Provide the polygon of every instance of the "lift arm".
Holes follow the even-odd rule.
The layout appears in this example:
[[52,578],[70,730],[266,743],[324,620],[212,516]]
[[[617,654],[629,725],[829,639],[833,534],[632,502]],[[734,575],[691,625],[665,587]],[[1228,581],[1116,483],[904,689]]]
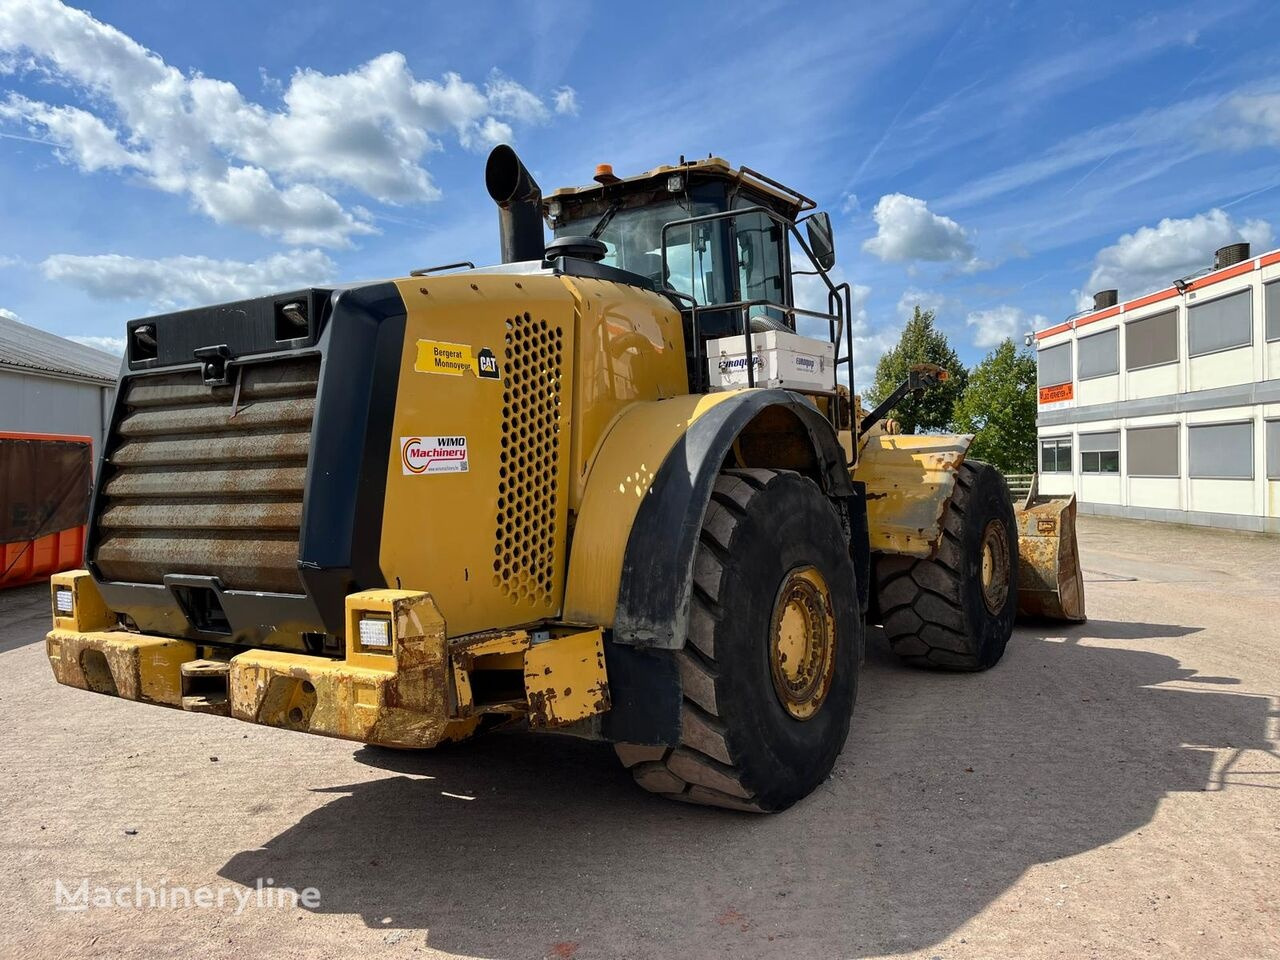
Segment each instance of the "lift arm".
[[918,394],[950,378],[947,370],[935,364],[921,363],[909,368],[908,377],[893,390],[888,397],[862,419],[858,431],[859,440],[877,423],[886,417],[893,408],[909,394]]

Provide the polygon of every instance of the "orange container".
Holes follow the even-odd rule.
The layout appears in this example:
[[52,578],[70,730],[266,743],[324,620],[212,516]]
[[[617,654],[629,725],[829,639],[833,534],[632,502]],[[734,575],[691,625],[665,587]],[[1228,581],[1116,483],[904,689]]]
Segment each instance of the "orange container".
[[[49,533],[32,539],[0,544],[0,590],[46,579],[54,573],[82,566],[87,526],[81,525]],[[0,432],[0,440],[12,439],[42,442],[78,443],[88,446],[91,452],[87,462],[92,463],[92,437],[83,436]],[[83,479],[86,489],[92,480],[87,470]],[[0,489],[0,501],[3,501],[7,492]],[[8,505],[0,502],[0,510]]]

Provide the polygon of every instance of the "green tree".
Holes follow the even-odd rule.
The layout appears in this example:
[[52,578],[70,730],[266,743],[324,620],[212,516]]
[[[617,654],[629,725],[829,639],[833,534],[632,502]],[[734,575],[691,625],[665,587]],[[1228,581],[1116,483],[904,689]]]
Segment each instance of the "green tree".
[[935,327],[935,311],[922,309],[917,305],[896,346],[882,356],[877,365],[874,383],[867,395],[868,411],[890,394],[907,376],[910,366],[921,363],[933,363],[948,370],[949,379],[917,396],[908,396],[901,401],[890,416],[899,423],[903,433],[923,433],[944,431],[950,427],[955,406],[964,392],[968,374],[944,333]]
[[1031,473],[1035,467],[1037,437],[1036,416],[1037,410],[1036,367],[1035,358],[1029,351],[1017,349],[1011,339],[1005,339],[976,366],[970,375],[967,388],[955,410],[954,429],[958,432],[976,434],[968,454],[990,463],[1005,473]]

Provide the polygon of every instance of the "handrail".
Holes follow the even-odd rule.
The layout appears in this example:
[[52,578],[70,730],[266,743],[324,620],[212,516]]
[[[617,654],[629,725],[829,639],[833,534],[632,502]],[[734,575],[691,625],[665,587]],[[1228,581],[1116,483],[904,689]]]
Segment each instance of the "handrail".
[[442,271],[463,268],[474,270],[476,265],[470,261],[462,261],[458,262],[411,270],[409,274],[412,277],[419,277]]
[[[765,299],[759,299],[701,306],[694,296],[667,291],[671,295],[690,302],[691,325],[694,341],[694,365],[699,387],[707,376],[701,359],[702,348],[699,313],[733,310],[748,310],[754,306],[763,306],[775,309],[790,317],[793,331],[796,315],[829,319],[829,338],[835,349],[834,368],[846,362],[849,369],[850,395],[853,388],[853,352],[851,287],[847,281],[838,285],[833,283],[792,221],[761,205],[711,213],[669,222],[663,225],[660,236],[663,279],[668,275],[668,231],[678,227],[688,227],[690,252],[690,284],[694,275],[694,227],[701,224],[733,219],[754,214],[763,214],[786,230],[796,241],[828,288],[828,313],[823,313]],[[743,334],[745,342],[748,386],[755,387],[752,335],[749,316],[743,312]],[[846,357],[840,357],[842,337],[847,343]]]
[[772,178],[746,166],[739,167],[740,180],[745,176],[749,176],[766,185],[772,187],[788,194],[800,201],[798,205],[801,212],[817,209],[817,204],[814,200],[794,189]]

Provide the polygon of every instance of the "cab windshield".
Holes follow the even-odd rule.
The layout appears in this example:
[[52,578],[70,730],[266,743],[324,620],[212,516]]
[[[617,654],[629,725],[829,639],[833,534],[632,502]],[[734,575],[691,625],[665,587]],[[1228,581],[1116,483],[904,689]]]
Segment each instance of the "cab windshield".
[[[789,302],[780,228],[762,212],[746,212],[734,218],[672,228],[667,235],[667,275],[663,277],[662,229],[665,224],[718,212],[723,208],[713,202],[672,199],[663,202],[617,210],[599,237],[608,248],[603,263],[640,275],[663,287],[694,297],[701,306],[762,299],[774,304]],[[556,226],[555,236],[588,235],[597,227],[599,216],[574,219]],[[786,323],[782,310],[758,304],[747,310],[752,319],[769,318],[775,325]],[[726,249],[731,243],[737,247],[732,254]],[[742,200],[745,207],[754,201]]]
[[[728,302],[723,234],[716,223],[693,225],[693,243],[687,227],[673,228],[667,236],[667,276],[663,276],[662,253],[662,228],[667,223],[716,212],[718,208],[711,203],[671,200],[659,204],[618,210],[598,239],[605,243],[608,252],[602,263],[631,272],[695,298],[701,304]],[[555,228],[555,236],[586,235],[594,229],[600,218],[593,217],[568,221]]]

